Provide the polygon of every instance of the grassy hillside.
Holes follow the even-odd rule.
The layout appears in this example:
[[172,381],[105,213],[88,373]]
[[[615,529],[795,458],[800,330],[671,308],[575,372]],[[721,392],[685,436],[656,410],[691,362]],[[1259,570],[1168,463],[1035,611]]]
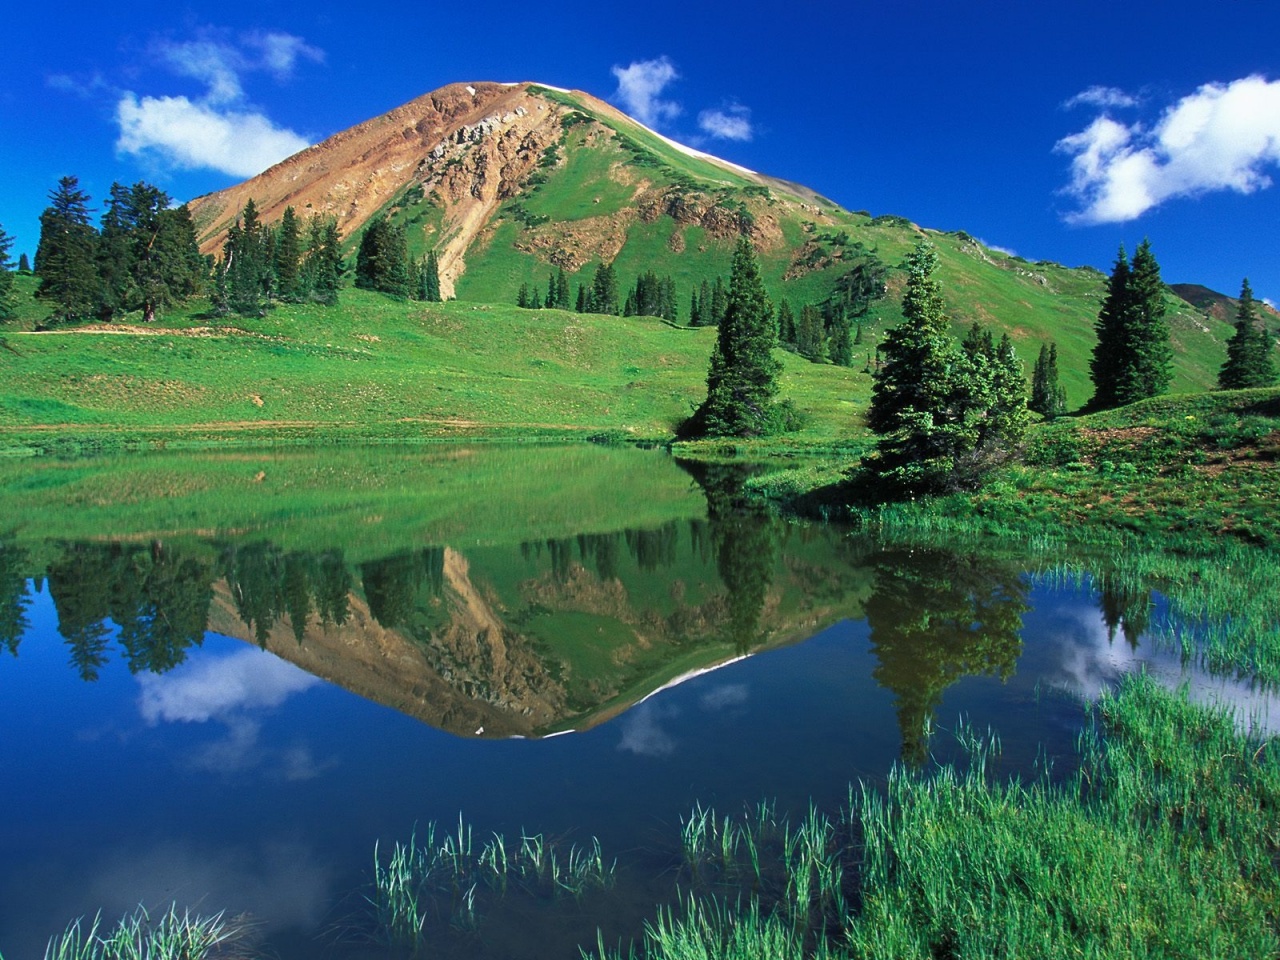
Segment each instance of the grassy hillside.
[[[456,302],[432,305],[397,302],[372,293],[345,290],[341,308],[281,307],[264,318],[210,321],[197,308],[146,328],[121,325],[40,332],[8,331],[0,360],[0,446],[71,451],[86,444],[111,447],[137,440],[189,445],[230,437],[309,441],[349,437],[400,439],[478,435],[523,439],[608,434],[631,438],[665,438],[702,398],[714,329],[678,329],[656,319],[608,317]],[[870,377],[856,370],[816,364],[782,353],[783,390],[809,419],[795,442],[826,442],[858,434],[856,415],[868,396]]]

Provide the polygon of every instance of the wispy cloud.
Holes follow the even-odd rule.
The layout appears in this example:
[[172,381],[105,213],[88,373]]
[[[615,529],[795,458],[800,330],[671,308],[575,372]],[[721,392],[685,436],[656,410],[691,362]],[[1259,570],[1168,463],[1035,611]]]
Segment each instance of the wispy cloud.
[[661,94],[673,82],[679,78],[679,73],[669,58],[663,56],[655,59],[633,62],[627,67],[613,66],[612,72],[618,82],[618,88],[613,98],[624,106],[628,113],[647,126],[658,127],[680,115],[682,109],[678,102],[661,99]]
[[1169,199],[1192,197],[1223,190],[1248,194],[1272,185],[1267,169],[1280,162],[1280,82],[1252,75],[1227,84],[1209,83],[1165,110],[1153,127],[1122,123],[1105,114],[1096,118],[1086,129],[1060,140],[1054,149],[1071,156],[1071,182],[1063,191],[1076,198],[1081,207],[1065,217],[1070,222],[1092,224],[1130,221]]
[[245,75],[264,71],[278,80],[288,79],[300,61],[322,62],[324,53],[295,35],[279,32],[261,32],[242,35],[236,42],[214,31],[196,40],[178,42],[166,40],[153,44],[153,57],[176,75],[196,80],[206,89],[201,96],[140,96],[132,91],[122,91],[116,103],[116,118],[120,131],[116,146],[120,152],[149,158],[180,169],[208,168],[239,177],[251,176],[309,145],[308,139],[290,129],[277,126],[264,112],[250,104],[244,88]]
[[700,129],[714,138],[738,141],[750,141],[754,134],[750,109],[740,104],[735,103],[721,109],[710,109],[700,112],[698,120]]
[[200,656],[165,674],[140,674],[137,679],[141,689],[138,705],[144,720],[152,726],[162,721],[199,723],[220,720],[249,711],[276,707],[293,695],[313,687],[320,682],[316,677],[278,658],[253,649],[244,649],[226,656]]
[[1137,97],[1117,88],[1097,85],[1088,88],[1064,102],[1063,107],[1068,110],[1080,106],[1091,106],[1103,108],[1127,108],[1137,106],[1140,102]]

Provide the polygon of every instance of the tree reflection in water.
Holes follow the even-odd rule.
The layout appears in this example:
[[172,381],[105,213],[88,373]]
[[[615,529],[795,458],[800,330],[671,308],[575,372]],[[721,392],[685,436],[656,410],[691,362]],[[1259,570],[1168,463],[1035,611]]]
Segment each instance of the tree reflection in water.
[[1027,588],[1019,569],[978,555],[931,549],[891,549],[875,556],[874,589],[865,606],[873,652],[880,661],[873,674],[878,683],[895,694],[903,760],[917,767],[928,757],[928,733],[936,710],[946,689],[965,676],[995,676],[1003,680],[1011,676],[1022,648],[1020,633],[1023,616],[1030,608],[1026,600]]

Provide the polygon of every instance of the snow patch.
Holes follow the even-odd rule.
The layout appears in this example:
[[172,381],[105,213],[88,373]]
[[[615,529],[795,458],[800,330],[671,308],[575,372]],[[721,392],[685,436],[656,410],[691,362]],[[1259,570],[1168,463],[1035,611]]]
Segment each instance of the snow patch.
[[465,88],[469,95],[474,96],[476,92],[476,88],[468,84]]

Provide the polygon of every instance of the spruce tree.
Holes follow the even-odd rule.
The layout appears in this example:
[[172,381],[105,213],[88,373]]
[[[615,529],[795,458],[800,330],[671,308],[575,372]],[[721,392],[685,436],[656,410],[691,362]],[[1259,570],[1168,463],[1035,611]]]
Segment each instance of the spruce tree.
[[268,258],[267,229],[260,220],[254,200],[250,197],[238,218],[229,230],[223,246],[223,256],[218,272],[216,299],[222,308],[244,316],[261,316],[266,312],[271,284],[271,263]]
[[727,310],[728,302],[728,293],[724,285],[722,277],[717,276],[711,290],[711,299],[710,324],[717,326],[723,321]]
[[778,390],[779,363],[771,353],[777,345],[777,333],[772,306],[766,293],[752,246],[748,238],[741,236],[735,249],[730,284],[725,294],[726,306],[709,366],[707,398],[695,417],[693,427],[710,436],[759,436],[776,430],[778,417],[773,402]]
[[1273,386],[1277,378],[1273,341],[1258,313],[1247,277],[1243,282],[1238,304],[1235,332],[1227,344],[1227,358],[1219,374],[1218,384],[1220,389],[1241,389]]
[[1028,404],[1029,409],[1042,415],[1047,419],[1053,419],[1065,413],[1066,407],[1065,389],[1059,384],[1056,343],[1052,342],[1046,345],[1042,344],[1033,372],[1031,398]]
[[821,315],[817,307],[806,303],[802,308],[799,319],[795,327],[795,338],[796,350],[800,355],[812,360],[822,359],[824,351],[824,333]]
[[287,206],[277,227],[274,255],[275,284],[278,298],[286,302],[301,302],[305,297],[305,287],[302,271],[304,250],[301,226],[292,206]]
[[19,274],[29,275],[32,272],[30,262],[28,256],[25,252],[22,252],[19,257],[17,269]]
[[10,256],[13,240],[0,225],[0,323],[9,319],[13,310],[13,287],[14,283],[12,269],[13,265]]
[[931,244],[921,241],[907,258],[908,278],[902,306],[904,321],[889,330],[879,350],[880,362],[873,376],[872,399],[867,418],[869,427],[879,436],[876,454],[866,462],[870,471],[897,493],[924,492],[943,489],[954,467],[958,443],[955,403],[956,386],[954,372],[963,357],[948,334],[948,322],[939,284],[933,275],[939,259]]
[[424,271],[424,277],[425,299],[429,302],[441,302],[442,298],[440,290],[439,268],[438,257],[435,250],[431,249],[427,253]]
[[796,322],[792,308],[788,300],[783,299],[778,309],[778,316],[777,320],[779,335],[779,340],[782,345],[789,348],[796,348]]
[[833,328],[828,343],[828,356],[833,364],[846,367],[852,366],[853,361],[854,345],[850,322],[845,314],[843,307],[836,307],[836,314],[832,324]]
[[90,222],[87,194],[80,189],[77,177],[69,176],[60,179],[58,187],[49,194],[50,204],[40,216],[41,232],[35,259],[35,274],[41,281],[36,296],[51,303],[55,322],[90,318],[98,302],[99,283],[96,259],[98,235]]
[[1096,409],[1116,407],[1158,395],[1166,390],[1172,378],[1172,351],[1165,319],[1164,286],[1149,241],[1143,240],[1130,264],[1121,247],[1095,327],[1098,337],[1090,367],[1095,393],[1089,407]]
[[341,238],[336,219],[332,217],[323,217],[317,214],[312,216],[309,222],[307,250],[303,262],[303,286],[307,296],[316,302],[329,306],[336,305],[345,267],[341,246]]
[[396,297],[406,297],[410,291],[409,263],[406,234],[403,227],[392,223],[384,216],[376,216],[366,225],[357,253],[355,285],[360,288],[377,291]]
[[589,312],[601,314],[616,315],[620,313],[620,304],[616,277],[612,263],[601,263],[597,268],[593,280],[589,302]]
[[695,285],[692,291],[690,302],[690,315],[689,326],[696,327],[702,325],[701,310],[698,297],[698,291]]

